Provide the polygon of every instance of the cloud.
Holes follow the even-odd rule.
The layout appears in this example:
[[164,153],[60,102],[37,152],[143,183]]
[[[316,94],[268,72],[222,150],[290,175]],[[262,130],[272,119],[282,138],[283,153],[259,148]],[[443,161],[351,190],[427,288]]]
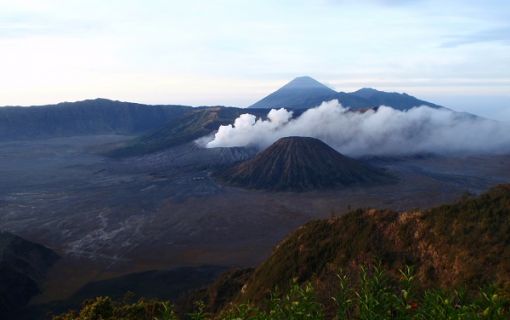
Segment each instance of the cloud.
[[417,3],[421,2],[421,0],[362,0],[364,1],[356,0],[324,0],[327,2],[325,3],[338,4],[345,4],[347,3],[360,5],[365,4],[369,4],[387,6],[401,6],[414,5]]
[[7,38],[19,38],[39,36],[83,35],[84,34],[104,30],[105,24],[94,20],[86,20],[65,18],[47,17],[37,14],[18,13],[13,15],[12,13],[7,15],[0,15],[0,37]]
[[466,35],[452,37],[452,39],[441,44],[441,48],[451,48],[470,44],[486,42],[497,42],[501,43],[505,45],[510,45],[510,27],[506,27],[502,28],[498,28],[486,30]]
[[443,109],[435,109],[424,106],[417,107],[404,111],[382,106],[377,109],[364,112],[356,112],[342,107],[337,101],[333,100],[306,111],[296,119],[292,118],[292,112],[282,109],[269,111],[267,120],[257,119],[253,115],[245,114],[236,119],[233,125],[220,126],[217,132],[206,147],[254,146],[263,149],[281,137],[290,136],[308,136],[321,139],[340,152],[352,156],[383,155],[398,155],[422,153],[436,153],[440,154],[459,153],[463,154],[478,153],[501,153],[510,152],[510,127],[505,124]]

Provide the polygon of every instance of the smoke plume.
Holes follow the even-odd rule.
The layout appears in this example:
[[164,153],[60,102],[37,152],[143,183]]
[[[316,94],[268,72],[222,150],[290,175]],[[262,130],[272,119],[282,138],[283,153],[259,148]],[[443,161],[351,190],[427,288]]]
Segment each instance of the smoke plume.
[[258,119],[250,114],[243,114],[236,119],[233,125],[220,126],[212,140],[206,143],[208,148],[217,147],[250,146],[263,149],[282,137],[289,136],[308,136],[320,139],[342,153],[353,156],[378,155],[398,155],[422,153],[437,153],[441,154],[456,153],[503,153],[510,152],[510,125],[444,109],[436,109],[425,106],[416,107],[406,111],[402,111],[383,106],[377,109],[363,112],[351,111],[341,106],[336,99],[306,111],[297,118],[292,118],[292,112],[285,109],[270,110],[266,119]]

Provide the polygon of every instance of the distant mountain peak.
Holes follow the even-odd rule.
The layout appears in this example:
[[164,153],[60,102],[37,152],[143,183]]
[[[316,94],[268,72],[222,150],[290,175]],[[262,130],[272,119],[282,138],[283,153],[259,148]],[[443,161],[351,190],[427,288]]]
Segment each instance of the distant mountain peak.
[[375,94],[380,93],[382,92],[378,90],[373,88],[365,87],[366,88],[362,88],[352,93],[354,94],[361,97],[367,98],[372,96]]
[[289,89],[290,88],[296,89],[313,88],[322,88],[334,91],[333,90],[325,85],[309,76],[299,76],[301,77],[297,77],[282,87],[282,89],[285,88]]
[[278,108],[282,107],[291,108],[308,108],[317,106],[324,101],[328,101],[334,99],[337,94],[337,92],[314,79],[308,76],[302,76],[294,79],[279,89],[252,105],[251,108]]
[[309,76],[301,76],[294,79],[279,89],[250,106],[252,108],[261,108],[265,109],[278,108],[306,109],[318,106],[325,101],[338,100],[345,107],[353,109],[357,109],[376,108],[382,105],[388,106],[398,110],[407,110],[414,107],[425,105],[434,108],[442,108],[441,106],[425,101],[416,98],[405,93],[391,92],[386,92],[367,87],[348,93],[336,91]]

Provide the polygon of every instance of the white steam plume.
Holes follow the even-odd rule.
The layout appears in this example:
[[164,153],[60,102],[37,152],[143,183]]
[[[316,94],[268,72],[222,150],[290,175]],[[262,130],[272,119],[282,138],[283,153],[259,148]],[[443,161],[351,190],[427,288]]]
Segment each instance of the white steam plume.
[[354,112],[342,107],[336,99],[306,111],[296,119],[292,119],[292,112],[285,109],[271,110],[268,114],[267,120],[259,119],[250,114],[243,114],[236,119],[233,125],[220,126],[212,141],[205,145],[210,148],[216,147],[254,146],[262,149],[284,136],[305,136],[314,137],[322,140],[340,152],[352,156],[377,155],[396,155],[420,153],[510,153],[510,125],[444,109],[436,109],[425,106],[417,107],[404,111],[382,106],[377,109],[364,112]]

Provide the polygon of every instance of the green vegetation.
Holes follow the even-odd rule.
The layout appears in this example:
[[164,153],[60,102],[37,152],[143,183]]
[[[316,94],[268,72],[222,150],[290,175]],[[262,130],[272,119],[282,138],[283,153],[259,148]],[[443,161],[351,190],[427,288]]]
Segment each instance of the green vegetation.
[[346,215],[331,219],[311,221],[291,234],[278,245],[270,257],[256,269],[239,298],[242,301],[258,301],[268,295],[268,289],[276,285],[283,288],[288,280],[295,278],[301,283],[316,278],[327,286],[336,271],[342,269],[351,272],[363,265],[369,265],[379,261],[392,277],[398,277],[398,270],[407,265],[414,265],[419,284],[423,289],[436,287],[447,288],[465,285],[468,290],[475,290],[487,283],[494,283],[510,290],[510,185],[501,185],[478,197],[466,197],[451,205],[442,206],[426,211],[405,212],[401,213],[387,210],[356,210]]
[[99,297],[85,303],[79,313],[74,311],[53,318],[53,320],[155,320],[175,320],[180,319],[203,320],[217,319],[228,320],[264,320],[353,319],[365,320],[382,319],[418,320],[465,319],[508,319],[510,302],[507,296],[502,295],[490,287],[480,290],[475,294],[469,294],[465,291],[427,290],[422,292],[417,289],[415,276],[409,266],[400,271],[400,279],[395,283],[381,267],[376,266],[372,268],[361,267],[358,278],[343,274],[337,275],[338,289],[324,304],[315,287],[310,281],[301,285],[293,281],[285,292],[274,289],[268,299],[260,306],[249,303],[231,304],[218,314],[207,314],[204,303],[198,302],[195,311],[179,318],[169,302],[141,300],[131,304],[115,302],[107,297]]
[[108,297],[98,297],[94,299],[86,301],[79,312],[72,311],[52,318],[55,320],[128,320],[152,320],[157,319],[166,320],[177,319],[173,308],[169,302],[165,302],[152,300],[140,300],[134,303],[116,302]]
[[[210,289],[190,297],[197,307],[189,314],[190,308],[177,305],[175,311],[168,302],[142,300],[135,303],[115,302],[108,298],[98,298],[85,304],[79,313],[67,313],[54,320],[79,320],[156,319],[165,320],[186,319],[201,320],[220,319],[231,320],[354,319],[358,320],[387,319],[415,320],[468,319],[510,319],[510,185],[501,185],[477,197],[465,196],[455,204],[442,206],[430,210],[399,213],[387,210],[358,210],[341,217],[310,222],[294,232],[277,246],[271,256],[254,271],[234,273],[217,282],[215,291]],[[196,302],[205,299],[206,303]]]

